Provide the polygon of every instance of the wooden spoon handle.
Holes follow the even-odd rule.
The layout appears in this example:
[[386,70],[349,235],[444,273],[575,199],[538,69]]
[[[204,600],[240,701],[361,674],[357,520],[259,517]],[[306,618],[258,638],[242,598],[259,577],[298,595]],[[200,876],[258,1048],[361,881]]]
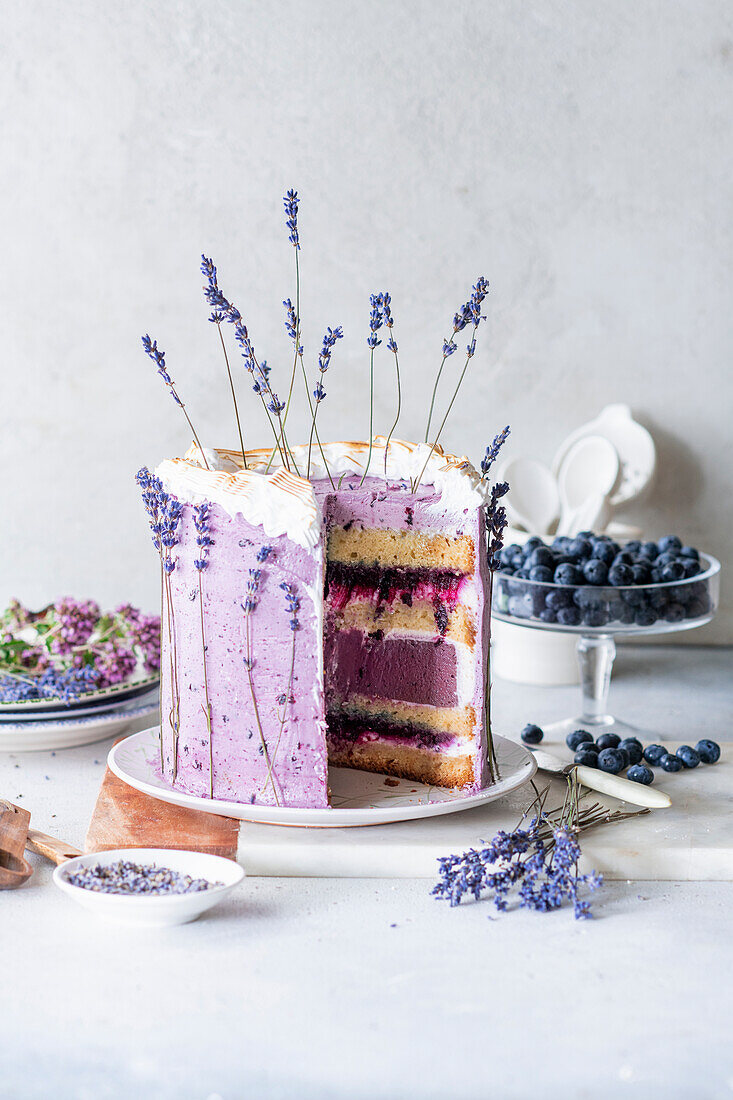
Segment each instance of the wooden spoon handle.
[[83,854],[80,850],[56,838],[37,830],[31,828],[28,832],[26,848],[39,853],[57,865]]

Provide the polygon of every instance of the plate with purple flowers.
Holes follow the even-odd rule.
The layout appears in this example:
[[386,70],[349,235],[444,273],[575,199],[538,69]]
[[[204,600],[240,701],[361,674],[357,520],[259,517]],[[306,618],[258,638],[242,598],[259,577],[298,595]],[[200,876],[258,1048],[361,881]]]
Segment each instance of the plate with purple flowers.
[[189,795],[172,787],[159,773],[159,727],[155,726],[131,735],[114,746],[108,755],[108,765],[113,773],[133,788],[165,802],[241,820],[270,824],[306,827],[342,827],[376,825],[459,812],[496,800],[530,781],[536,772],[536,763],[532,754],[521,745],[495,734],[494,739],[499,775],[495,783],[477,792],[442,788],[352,769],[334,767],[329,769],[329,785],[331,792],[331,808],[280,807],[272,805],[256,805]]
[[45,716],[41,721],[0,722],[0,751],[11,752],[54,750],[75,747],[96,742],[125,732],[135,723],[148,720],[159,711],[158,694],[156,689],[143,698],[130,701],[119,706],[113,711],[82,717],[77,715],[52,718]]

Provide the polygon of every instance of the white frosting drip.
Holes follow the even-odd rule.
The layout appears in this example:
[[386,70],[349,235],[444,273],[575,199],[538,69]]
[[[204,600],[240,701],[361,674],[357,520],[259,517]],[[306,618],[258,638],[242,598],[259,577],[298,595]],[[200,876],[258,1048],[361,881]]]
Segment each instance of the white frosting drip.
[[[324,443],[323,450],[328,470],[316,445],[311,449],[310,480],[269,464],[271,452],[266,449],[247,451],[248,470],[241,469],[241,453],[229,450],[201,451],[194,444],[183,459],[165,460],[155,470],[166,489],[187,503],[216,502],[230,515],[242,515],[250,523],[261,526],[269,537],[285,534],[300,546],[313,549],[320,540],[322,516],[310,481],[326,479],[329,472],[335,483],[344,474],[363,475],[368,461],[369,443],[362,441]],[[375,436],[367,475],[391,482],[408,482],[419,477],[421,486],[432,486],[455,514],[487,503],[490,488],[466,458],[445,454],[439,446],[431,452],[430,445],[391,440],[385,461],[386,437]],[[294,464],[302,474],[308,465],[308,447],[301,445],[290,448]],[[204,457],[210,468],[205,469]]]

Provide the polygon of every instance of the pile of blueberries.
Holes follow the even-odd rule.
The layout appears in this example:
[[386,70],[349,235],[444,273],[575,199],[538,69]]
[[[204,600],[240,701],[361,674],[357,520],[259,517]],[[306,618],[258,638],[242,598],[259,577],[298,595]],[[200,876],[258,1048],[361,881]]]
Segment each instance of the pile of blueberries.
[[705,582],[680,583],[695,577],[703,571],[699,551],[692,546],[684,546],[678,536],[668,535],[656,542],[631,541],[621,546],[608,536],[583,531],[573,538],[559,535],[549,546],[537,537],[532,537],[522,546],[514,544],[502,548],[494,609],[522,619],[536,618],[545,623],[569,627],[585,625],[598,628],[612,622],[648,627],[660,620],[671,623],[704,617],[710,610],[710,598]]
[[[693,749],[690,745],[681,745],[675,753],[670,753],[663,745],[654,744],[644,747],[637,738],[631,737],[623,740],[614,733],[601,734],[595,741],[590,732],[579,728],[567,735],[566,743],[574,754],[574,763],[616,774],[626,769],[626,779],[647,785],[652,783],[655,774],[648,765],[657,766],[668,772],[677,772],[685,768],[696,768],[700,763],[711,764],[717,762],[720,756],[720,746],[714,741],[707,739],[700,740]],[[544,736],[542,729],[535,724],[529,724],[522,730],[521,739],[528,745],[540,744]]]

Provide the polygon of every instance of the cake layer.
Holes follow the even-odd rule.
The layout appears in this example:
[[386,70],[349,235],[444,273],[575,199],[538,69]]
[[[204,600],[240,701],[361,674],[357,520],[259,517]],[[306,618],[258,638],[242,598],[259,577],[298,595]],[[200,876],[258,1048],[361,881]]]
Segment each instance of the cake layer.
[[379,632],[366,636],[360,631],[348,630],[327,634],[325,641],[325,673],[329,699],[344,700],[354,693],[367,694],[373,697],[439,706],[452,706],[458,704],[458,664],[455,646],[442,640],[427,640],[397,636],[385,637]]
[[325,593],[329,607],[341,611],[348,602],[360,600],[380,604],[390,604],[398,600],[409,607],[416,601],[439,601],[449,610],[454,610],[470,580],[451,571],[425,568],[383,568],[356,563],[327,562]]
[[334,630],[360,630],[366,633],[398,631],[416,634],[441,635],[448,640],[471,646],[475,643],[476,631],[471,614],[466,607],[459,605],[450,612],[440,600],[427,601],[413,601],[409,607],[401,602],[385,605],[363,601],[348,603],[343,611],[333,616]]
[[403,744],[418,748],[458,755],[470,751],[472,746],[453,733],[441,730],[433,730],[394,723],[388,718],[376,718],[366,724],[363,720],[341,717],[328,717],[327,724],[327,732],[332,742],[337,745],[341,742],[353,743],[381,739],[394,744]]
[[328,720],[332,724],[335,717],[354,720],[363,727],[384,728],[388,727],[441,732],[463,738],[472,737],[476,732],[477,718],[474,707],[441,707],[371,698],[365,695],[353,695],[340,705],[337,717],[332,711]]
[[328,536],[327,559],[332,562],[355,563],[382,567],[429,568],[447,570],[460,574],[470,573],[474,567],[475,557],[473,540],[467,535],[454,536],[417,530],[399,530],[368,528],[355,523],[331,529]]
[[430,785],[445,787],[466,787],[475,785],[475,761],[472,755],[452,756],[385,739],[367,739],[366,734],[363,740],[350,741],[328,737],[329,761],[331,765],[348,767],[405,778]]

